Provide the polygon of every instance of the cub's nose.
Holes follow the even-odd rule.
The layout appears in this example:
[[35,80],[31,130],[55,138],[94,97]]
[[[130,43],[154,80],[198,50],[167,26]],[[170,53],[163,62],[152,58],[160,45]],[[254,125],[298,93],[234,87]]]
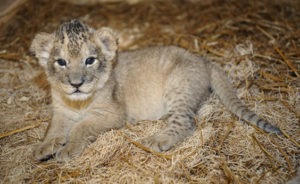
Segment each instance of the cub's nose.
[[79,88],[81,86],[83,86],[81,85],[85,82],[83,81],[81,81],[77,83],[73,82],[70,81],[70,85],[76,88]]

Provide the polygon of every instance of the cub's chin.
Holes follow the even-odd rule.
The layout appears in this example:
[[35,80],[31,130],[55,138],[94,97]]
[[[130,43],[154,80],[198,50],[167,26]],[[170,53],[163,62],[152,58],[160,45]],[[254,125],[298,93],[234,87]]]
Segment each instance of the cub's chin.
[[91,98],[91,93],[87,93],[78,92],[74,93],[66,95],[66,96],[69,100],[76,101],[84,101],[88,99],[90,96]]

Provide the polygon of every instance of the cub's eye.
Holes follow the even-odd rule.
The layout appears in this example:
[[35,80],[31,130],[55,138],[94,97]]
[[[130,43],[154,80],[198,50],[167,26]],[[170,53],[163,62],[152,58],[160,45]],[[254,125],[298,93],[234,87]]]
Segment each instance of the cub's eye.
[[88,65],[86,66],[94,64],[96,60],[96,58],[92,57],[90,57],[85,60],[85,65]]
[[56,63],[61,66],[66,66],[67,64],[67,62],[63,59],[58,59],[57,58]]

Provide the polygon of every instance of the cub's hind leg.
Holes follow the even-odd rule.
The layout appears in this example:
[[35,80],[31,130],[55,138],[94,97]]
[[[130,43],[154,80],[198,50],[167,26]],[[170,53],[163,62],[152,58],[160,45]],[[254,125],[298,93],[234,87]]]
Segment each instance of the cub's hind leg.
[[196,127],[195,120],[195,116],[199,106],[202,101],[206,99],[209,93],[208,87],[204,88],[198,83],[198,87],[194,87],[194,82],[188,79],[185,79],[180,82],[181,85],[173,86],[166,92],[164,96],[167,113],[161,119],[165,121],[167,124],[165,128],[151,136],[143,140],[143,144],[149,147],[155,151],[161,152],[168,150],[175,144],[181,141],[188,136],[192,135]]
[[158,132],[151,136],[143,140],[143,144],[149,147],[153,150],[159,152],[165,151],[170,149],[173,145],[182,140],[186,137],[191,135],[194,132],[195,126],[196,128],[194,118],[195,114],[191,112],[187,112],[190,110],[186,110],[185,112],[179,112],[172,114],[166,119],[167,125],[162,131]]

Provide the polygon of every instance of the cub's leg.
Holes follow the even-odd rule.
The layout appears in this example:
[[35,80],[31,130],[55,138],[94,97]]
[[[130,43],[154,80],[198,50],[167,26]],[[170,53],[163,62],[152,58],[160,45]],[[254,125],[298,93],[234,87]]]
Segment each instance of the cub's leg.
[[71,122],[65,115],[58,112],[54,111],[54,115],[51,123],[48,129],[45,137],[42,143],[38,144],[33,150],[33,154],[36,159],[40,161],[44,161],[49,159],[53,157],[60,148],[63,147],[66,142],[67,133],[70,129],[74,122]]
[[195,127],[195,122],[194,118],[195,114],[190,110],[187,107],[184,111],[183,107],[180,109],[175,108],[174,111],[178,111],[171,114],[167,116],[170,116],[164,120],[167,122],[167,126],[161,131],[143,140],[143,144],[149,147],[155,151],[160,152],[165,151],[170,149],[173,145],[182,140],[186,137],[192,135],[196,126]]
[[119,128],[123,126],[124,122],[124,114],[121,108],[120,110],[113,109],[102,109],[104,108],[99,109],[95,108],[92,112],[90,112],[79,122],[75,124],[70,131],[65,145],[59,149],[56,155],[56,160],[61,161],[67,161],[76,156],[79,156],[87,145],[96,140],[99,134],[111,129],[115,128]]
[[176,143],[181,141],[188,136],[192,135],[194,131],[196,126],[195,121],[195,115],[201,102],[205,100],[208,96],[210,94],[209,89],[206,84],[202,83],[195,79],[186,78],[184,79],[177,79],[181,81],[173,83],[173,82],[166,87],[167,90],[164,96],[165,102],[167,109],[167,114],[161,118],[168,124],[165,128],[159,132],[143,140],[142,143],[147,146],[154,150],[159,152],[168,150]]

